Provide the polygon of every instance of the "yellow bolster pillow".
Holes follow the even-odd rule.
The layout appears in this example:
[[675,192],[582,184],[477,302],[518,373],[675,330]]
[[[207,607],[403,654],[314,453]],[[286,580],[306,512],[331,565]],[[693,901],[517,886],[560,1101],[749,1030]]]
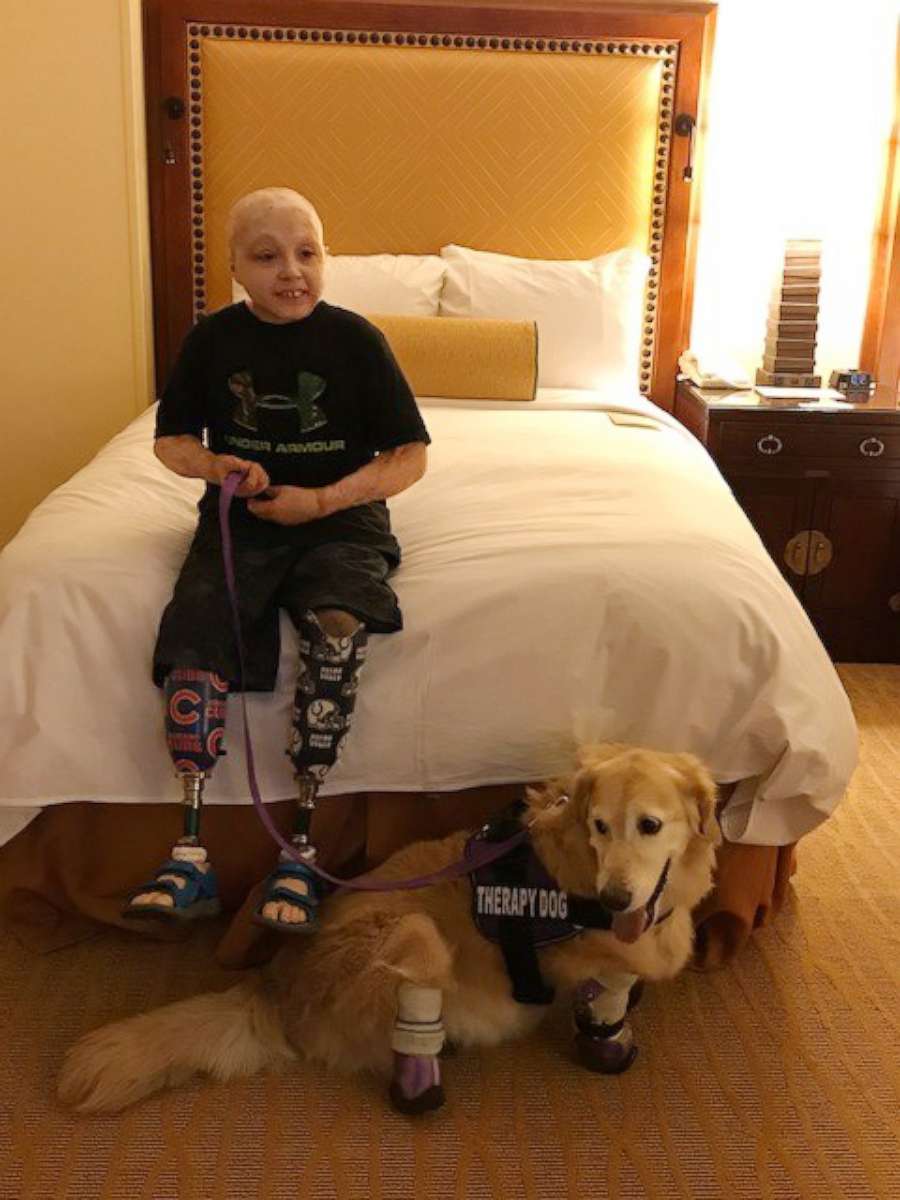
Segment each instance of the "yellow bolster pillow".
[[419,396],[525,401],[534,399],[537,382],[537,330],[535,322],[495,319],[366,314],[368,320],[383,332],[414,393]]

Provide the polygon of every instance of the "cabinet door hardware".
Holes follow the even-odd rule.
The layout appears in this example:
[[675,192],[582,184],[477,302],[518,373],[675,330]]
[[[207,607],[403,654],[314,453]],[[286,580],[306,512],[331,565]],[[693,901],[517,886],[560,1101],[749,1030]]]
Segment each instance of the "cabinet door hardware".
[[794,574],[813,576],[819,574],[829,566],[834,556],[833,544],[826,534],[819,530],[803,530],[793,536],[785,546],[784,561]]
[[810,556],[806,573],[811,576],[817,575],[829,566],[833,558],[833,545],[830,539],[822,532],[818,530],[811,530],[809,533],[811,544]]
[[784,560],[789,569],[797,575],[802,576],[807,573],[807,564],[809,559],[810,537],[810,531],[801,531],[790,539],[785,546],[784,555]]

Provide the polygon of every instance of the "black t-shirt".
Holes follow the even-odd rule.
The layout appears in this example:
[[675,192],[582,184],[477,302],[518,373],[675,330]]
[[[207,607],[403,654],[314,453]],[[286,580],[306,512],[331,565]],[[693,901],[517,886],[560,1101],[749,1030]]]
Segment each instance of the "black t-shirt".
[[[156,437],[190,434],[203,439],[213,452],[261,462],[273,483],[317,487],[329,485],[369,463],[377,453],[411,442],[431,441],[413,395],[382,333],[359,315],[320,301],[307,318],[282,325],[260,320],[241,302],[201,319],[187,335],[157,410]],[[396,551],[384,500],[357,506],[299,526],[282,526],[253,516],[237,498],[231,508],[235,535],[257,535],[261,541],[286,541],[312,545],[345,539]],[[219,487],[209,484],[199,506],[202,522],[217,519]]]

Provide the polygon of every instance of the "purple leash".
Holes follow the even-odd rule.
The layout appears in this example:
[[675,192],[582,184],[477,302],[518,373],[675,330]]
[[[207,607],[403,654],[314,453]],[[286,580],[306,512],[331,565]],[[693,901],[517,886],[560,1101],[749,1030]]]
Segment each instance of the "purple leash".
[[[279,832],[269,814],[259,792],[250,735],[246,694],[242,689],[241,696],[243,731],[248,779],[253,803],[263,824],[273,839],[292,860],[300,862],[319,877],[344,890],[388,892],[396,890],[413,890],[462,877],[503,856],[528,836],[528,829],[524,828],[501,843],[478,843],[465,858],[429,875],[396,881],[363,881],[365,876],[350,880],[339,879],[305,858]],[[244,477],[243,473],[236,471],[229,473],[220,489],[219,514],[224,572],[230,601],[242,682],[245,676],[243,643],[240,625],[229,516],[229,510],[237,488]]]

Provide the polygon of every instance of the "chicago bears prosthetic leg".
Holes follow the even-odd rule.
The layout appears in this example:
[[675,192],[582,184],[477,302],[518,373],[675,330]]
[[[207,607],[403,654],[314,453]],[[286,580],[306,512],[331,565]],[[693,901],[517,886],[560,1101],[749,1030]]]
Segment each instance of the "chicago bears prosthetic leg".
[[184,833],[154,879],[131,892],[123,912],[126,917],[163,916],[184,920],[216,915],[220,910],[217,881],[205,849],[200,842],[200,823],[204,785],[223,749],[223,741],[229,683],[213,672],[194,668],[174,668],[167,677],[164,686],[166,706],[165,726],[167,744],[183,788],[184,816]]
[[298,805],[292,842],[304,861],[298,861],[281,852],[278,865],[267,880],[264,898],[254,915],[253,922],[285,932],[309,932],[315,928],[319,895],[316,877],[306,864],[316,860],[316,850],[310,840],[310,828],[320,785],[340,755],[354,709],[360,671],[366,655],[368,634],[365,626],[344,611],[328,609],[318,615],[309,609],[298,624],[299,642],[298,676],[292,713],[292,728],[287,752],[292,761],[298,788]]

